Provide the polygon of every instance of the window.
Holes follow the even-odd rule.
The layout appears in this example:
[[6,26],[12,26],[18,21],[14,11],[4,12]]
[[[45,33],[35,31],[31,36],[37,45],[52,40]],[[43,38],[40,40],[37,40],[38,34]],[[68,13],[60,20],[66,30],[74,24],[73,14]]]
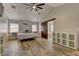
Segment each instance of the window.
[[0,23],[0,33],[4,33],[7,32],[7,27],[6,23]]
[[37,25],[32,25],[32,32],[37,32]]
[[13,32],[18,32],[19,28],[19,25],[16,23],[10,23],[10,30],[11,34]]

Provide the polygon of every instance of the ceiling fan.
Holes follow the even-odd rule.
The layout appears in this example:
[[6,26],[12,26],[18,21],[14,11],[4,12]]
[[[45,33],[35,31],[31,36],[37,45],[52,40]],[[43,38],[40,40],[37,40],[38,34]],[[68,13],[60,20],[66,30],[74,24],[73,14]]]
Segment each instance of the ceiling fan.
[[30,9],[31,11],[34,10],[38,12],[38,9],[44,9],[41,7],[45,5],[45,3],[25,3],[22,5],[29,6],[25,9]]

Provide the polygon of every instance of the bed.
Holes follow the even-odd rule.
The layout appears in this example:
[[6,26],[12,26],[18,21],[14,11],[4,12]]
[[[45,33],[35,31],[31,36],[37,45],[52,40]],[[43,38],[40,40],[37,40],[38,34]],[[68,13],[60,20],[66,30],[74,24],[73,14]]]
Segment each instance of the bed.
[[17,38],[20,40],[32,38],[34,38],[38,37],[38,34],[36,33],[17,33]]

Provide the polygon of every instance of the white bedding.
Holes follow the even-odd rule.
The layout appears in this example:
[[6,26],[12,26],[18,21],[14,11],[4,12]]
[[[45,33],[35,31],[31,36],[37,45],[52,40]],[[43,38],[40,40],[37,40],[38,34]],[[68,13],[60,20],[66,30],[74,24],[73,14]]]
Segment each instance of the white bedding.
[[17,37],[19,40],[32,38],[37,37],[38,37],[38,34],[36,33],[17,33]]

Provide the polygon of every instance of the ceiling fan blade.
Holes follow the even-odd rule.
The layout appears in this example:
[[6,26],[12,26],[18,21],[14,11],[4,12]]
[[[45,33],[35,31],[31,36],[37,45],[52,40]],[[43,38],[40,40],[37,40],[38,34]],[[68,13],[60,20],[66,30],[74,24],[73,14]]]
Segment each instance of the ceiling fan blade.
[[38,7],[36,8],[43,9],[42,7]]
[[31,3],[34,5],[35,5],[35,3]]
[[42,4],[38,4],[37,6],[41,6],[46,4],[44,3],[40,3]]
[[37,11],[39,10],[35,8],[36,12]]
[[26,9],[32,8],[30,7],[26,7]]
[[30,3],[26,4],[28,3],[24,3],[24,5],[28,6],[32,6],[32,4]]

